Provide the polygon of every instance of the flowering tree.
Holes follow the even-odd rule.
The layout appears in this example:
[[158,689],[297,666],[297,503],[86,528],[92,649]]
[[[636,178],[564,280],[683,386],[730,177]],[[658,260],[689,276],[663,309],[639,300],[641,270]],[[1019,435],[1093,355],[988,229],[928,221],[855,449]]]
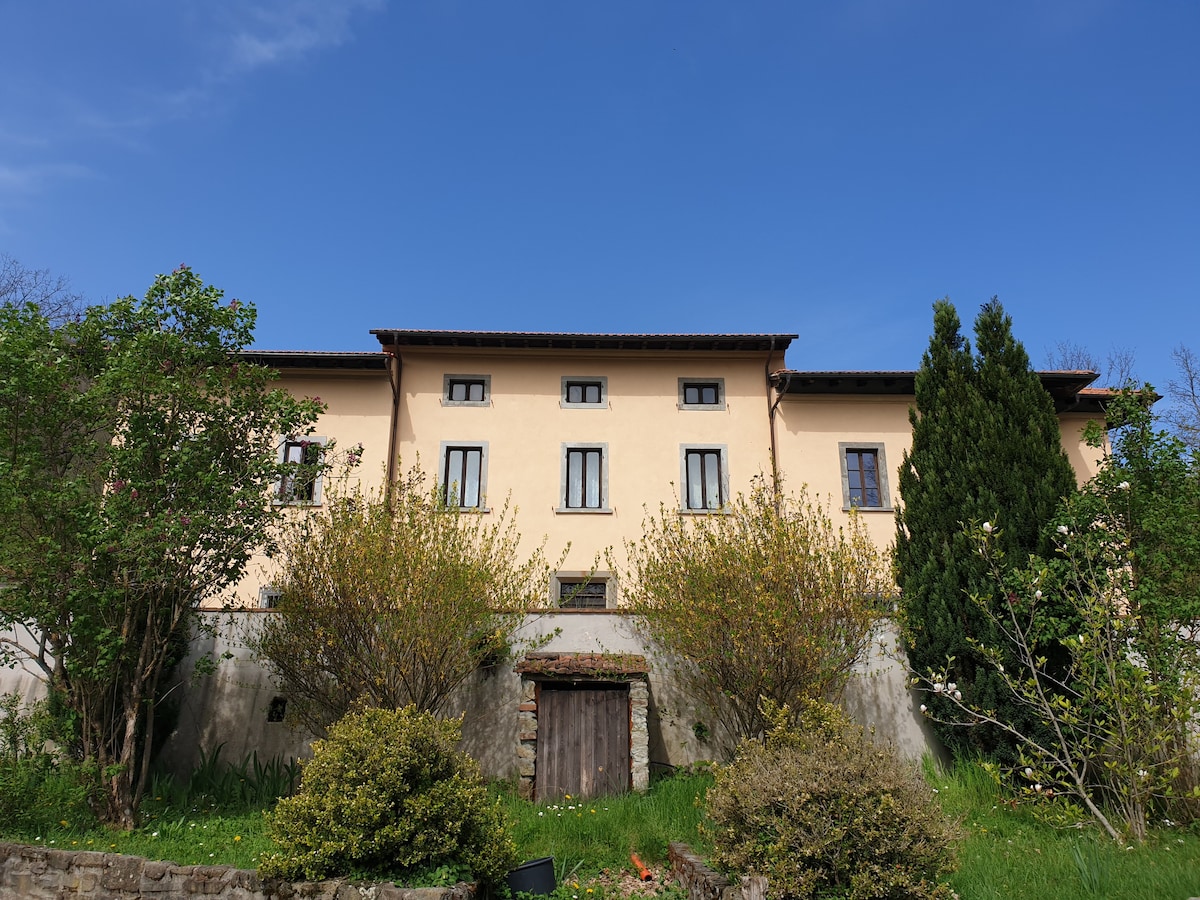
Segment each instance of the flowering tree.
[[730,751],[739,739],[759,735],[765,727],[762,699],[792,710],[793,726],[805,699],[837,699],[853,668],[864,653],[890,582],[883,559],[855,515],[845,529],[834,526],[825,508],[802,491],[795,497],[760,478],[749,495],[739,495],[722,513],[689,517],[665,508],[644,523],[644,537],[627,545],[629,564],[620,586],[651,639],[682,662],[680,674],[690,693],[709,707],[722,725]]
[[129,296],[56,328],[37,306],[0,307],[0,582],[0,625],[28,630],[30,640],[0,642],[6,661],[18,658],[43,675],[55,703],[71,715],[75,748],[97,771],[99,812],[106,820],[132,828],[148,777],[156,704],[171,666],[184,653],[197,607],[239,579],[253,549],[269,543],[272,518],[271,486],[287,473],[278,460],[278,435],[303,434],[315,420],[320,404],[295,398],[272,386],[273,371],[238,360],[251,338],[256,314],[251,306],[221,300],[223,295],[184,267],[156,280],[142,301]]
[[[1015,740],[1020,755],[1015,766],[995,770],[1027,797],[1053,803],[1059,813],[1090,816],[1111,835],[1143,840],[1152,816],[1194,817],[1200,813],[1200,788],[1191,730],[1200,713],[1197,678],[1200,670],[1200,464],[1179,441],[1152,428],[1148,410],[1128,391],[1110,409],[1110,417],[1123,425],[1099,474],[1084,490],[1064,503],[1048,532],[1058,551],[1055,559],[1007,571],[1002,547],[1003,523],[989,521],[967,533],[1005,600],[1000,608],[977,595],[972,599],[993,624],[994,643],[976,642],[976,647],[1013,699],[1031,713],[1035,728],[1008,717],[953,680],[958,662],[954,657],[913,679],[933,698],[920,706],[925,715],[948,726],[988,726],[1007,734]],[[1045,647],[1055,647],[1067,661],[1066,667],[1049,665]]]

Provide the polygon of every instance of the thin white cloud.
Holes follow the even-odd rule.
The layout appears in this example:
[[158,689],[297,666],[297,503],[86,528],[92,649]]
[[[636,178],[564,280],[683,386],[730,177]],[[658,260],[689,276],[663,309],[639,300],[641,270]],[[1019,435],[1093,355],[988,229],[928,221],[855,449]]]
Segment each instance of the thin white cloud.
[[44,190],[55,182],[92,173],[80,162],[44,163],[46,157],[77,157],[80,147],[91,144],[146,148],[154,139],[154,131],[168,124],[209,114],[237,97],[236,86],[266,68],[296,61],[346,43],[352,38],[355,15],[379,12],[387,0],[197,0],[192,3],[158,9],[157,15],[167,18],[156,24],[159,29],[172,28],[182,60],[191,57],[209,62],[179,66],[175,71],[190,73],[172,83],[165,69],[155,73],[153,82],[106,86],[104,93],[88,92],[88,85],[77,85],[69,91],[44,80],[36,95],[16,91],[11,84],[0,90],[0,108],[9,107],[0,140],[0,208],[17,198]]
[[234,74],[298,59],[314,51],[343,44],[351,35],[350,21],[358,11],[373,12],[383,8],[383,0],[275,0],[246,8],[242,15],[240,24],[230,37],[228,65]]

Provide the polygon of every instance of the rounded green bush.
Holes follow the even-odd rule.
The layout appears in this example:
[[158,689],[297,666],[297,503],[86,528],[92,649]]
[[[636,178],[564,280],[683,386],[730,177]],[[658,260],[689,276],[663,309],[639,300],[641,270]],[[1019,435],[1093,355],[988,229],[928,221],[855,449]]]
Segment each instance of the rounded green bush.
[[461,733],[459,720],[441,720],[412,706],[399,710],[366,709],[349,714],[329,729],[329,738],[313,743],[314,757],[304,767],[300,792],[281,801],[269,816],[269,832],[281,850],[263,857],[259,871],[265,876],[312,880],[347,874],[399,877],[444,866],[465,866],[483,883],[497,883],[516,862],[516,849],[498,804],[490,799],[475,762],[455,749]]
[[953,869],[955,828],[940,810],[919,772],[873,742],[834,706],[813,704],[801,733],[775,729],[764,742],[744,742],[734,762],[718,771],[715,785],[707,794],[708,832],[714,844],[716,865],[738,873],[766,876],[771,897],[802,899],[820,897],[871,898],[947,898],[953,892],[941,879]]

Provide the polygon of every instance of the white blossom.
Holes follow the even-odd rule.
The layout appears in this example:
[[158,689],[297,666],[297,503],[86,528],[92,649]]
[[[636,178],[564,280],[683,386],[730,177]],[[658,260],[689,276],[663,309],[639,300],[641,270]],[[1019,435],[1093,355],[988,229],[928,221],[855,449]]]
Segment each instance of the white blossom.
[[1024,775],[1028,778],[1032,778],[1033,772],[1032,767],[1026,767],[1024,771]]
[[946,686],[946,691],[952,692],[957,689],[957,685],[953,682],[949,682]]
[[989,521],[985,521],[982,526],[982,529],[985,533],[990,534],[992,533],[994,529],[992,523]]
[[1034,595],[1036,599],[1040,600],[1043,596],[1042,590],[1038,589],[1040,590],[1036,590]]
[[1130,483],[1127,481],[1122,481],[1117,487],[1121,490],[1126,491],[1130,490]]
[[927,712],[927,707],[925,704],[921,704],[920,708],[920,712],[923,713],[923,714]]
[[961,692],[956,690],[953,694],[955,701],[962,701],[962,696]]
[[1059,525],[1056,530],[1059,534],[1066,535],[1069,533],[1069,528],[1065,525]]
[[934,693],[942,693],[944,689],[944,684],[941,682],[935,682],[932,687]]

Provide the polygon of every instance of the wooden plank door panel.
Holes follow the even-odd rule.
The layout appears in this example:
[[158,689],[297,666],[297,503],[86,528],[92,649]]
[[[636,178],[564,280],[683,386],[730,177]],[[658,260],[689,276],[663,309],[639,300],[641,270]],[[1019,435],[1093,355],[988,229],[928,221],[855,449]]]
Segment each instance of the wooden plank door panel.
[[569,794],[573,797],[588,797],[627,791],[630,785],[630,714],[628,685],[601,684],[563,685],[544,684],[540,686],[538,705],[538,734],[535,795],[541,801],[557,799]]

